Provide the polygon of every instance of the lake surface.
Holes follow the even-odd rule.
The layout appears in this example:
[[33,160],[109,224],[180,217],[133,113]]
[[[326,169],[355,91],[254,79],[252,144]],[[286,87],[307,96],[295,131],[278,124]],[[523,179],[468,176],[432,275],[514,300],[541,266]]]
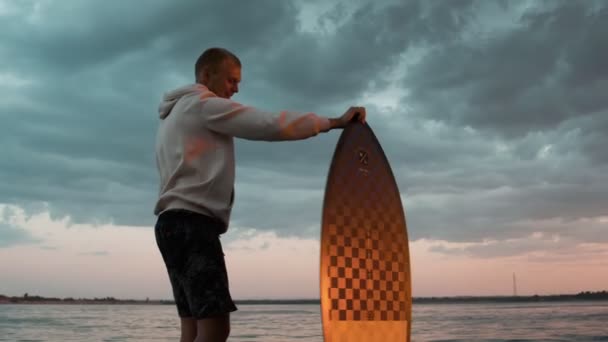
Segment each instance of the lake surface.
[[[608,302],[590,302],[447,304],[414,304],[412,341],[608,341]],[[174,307],[170,305],[0,305],[0,341],[178,341],[179,324]],[[232,317],[232,332],[229,341],[240,342],[248,341],[281,342],[322,342],[320,310],[319,305],[240,305],[238,310]]]

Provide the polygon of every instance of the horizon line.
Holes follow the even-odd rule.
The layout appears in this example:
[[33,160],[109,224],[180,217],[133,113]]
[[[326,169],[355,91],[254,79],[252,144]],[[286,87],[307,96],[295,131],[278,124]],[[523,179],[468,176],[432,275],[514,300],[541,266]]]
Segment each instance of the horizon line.
[[[523,295],[519,294],[515,295],[500,294],[494,295],[447,295],[425,296],[412,296],[412,300],[443,299],[480,299],[503,298],[524,298],[547,297],[581,296],[588,295],[604,295],[608,297],[608,290],[599,290],[597,291],[581,291],[577,293],[544,294],[542,295],[537,294]],[[26,293],[20,296],[13,296],[0,293],[0,298],[15,299],[20,299],[31,298],[53,300],[75,300],[102,301],[106,300],[123,301],[148,301],[173,302],[174,299],[151,298],[147,297],[142,299],[128,298],[120,298],[111,296],[99,297],[52,297]],[[320,297],[310,298],[312,297],[292,297],[290,298],[234,298],[235,302],[267,301],[280,302],[285,302],[304,301],[308,302],[317,301],[321,301]]]

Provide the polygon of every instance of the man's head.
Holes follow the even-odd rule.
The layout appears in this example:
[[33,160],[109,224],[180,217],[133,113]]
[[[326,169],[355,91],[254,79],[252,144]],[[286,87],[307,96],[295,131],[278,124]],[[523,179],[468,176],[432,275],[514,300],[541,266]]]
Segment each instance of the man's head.
[[195,65],[195,72],[196,82],[204,85],[210,90],[220,97],[229,99],[233,94],[238,92],[238,85],[241,80],[241,63],[237,56],[225,49],[221,48],[209,48],[201,54]]

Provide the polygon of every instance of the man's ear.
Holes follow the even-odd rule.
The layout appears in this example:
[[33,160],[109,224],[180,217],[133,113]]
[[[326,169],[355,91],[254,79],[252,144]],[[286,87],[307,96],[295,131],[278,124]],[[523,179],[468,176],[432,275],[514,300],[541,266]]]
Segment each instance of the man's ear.
[[201,70],[199,76],[200,80],[202,84],[207,84],[208,80],[209,82],[211,72],[211,68],[208,66],[204,66]]

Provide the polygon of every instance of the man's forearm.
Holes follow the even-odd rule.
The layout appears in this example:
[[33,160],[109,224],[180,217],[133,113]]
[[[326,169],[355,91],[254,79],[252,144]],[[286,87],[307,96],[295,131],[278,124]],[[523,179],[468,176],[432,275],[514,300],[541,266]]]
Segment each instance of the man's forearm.
[[340,126],[340,120],[336,118],[330,118],[329,120],[330,126],[329,124],[329,129],[326,131],[329,131],[333,129],[339,128]]

